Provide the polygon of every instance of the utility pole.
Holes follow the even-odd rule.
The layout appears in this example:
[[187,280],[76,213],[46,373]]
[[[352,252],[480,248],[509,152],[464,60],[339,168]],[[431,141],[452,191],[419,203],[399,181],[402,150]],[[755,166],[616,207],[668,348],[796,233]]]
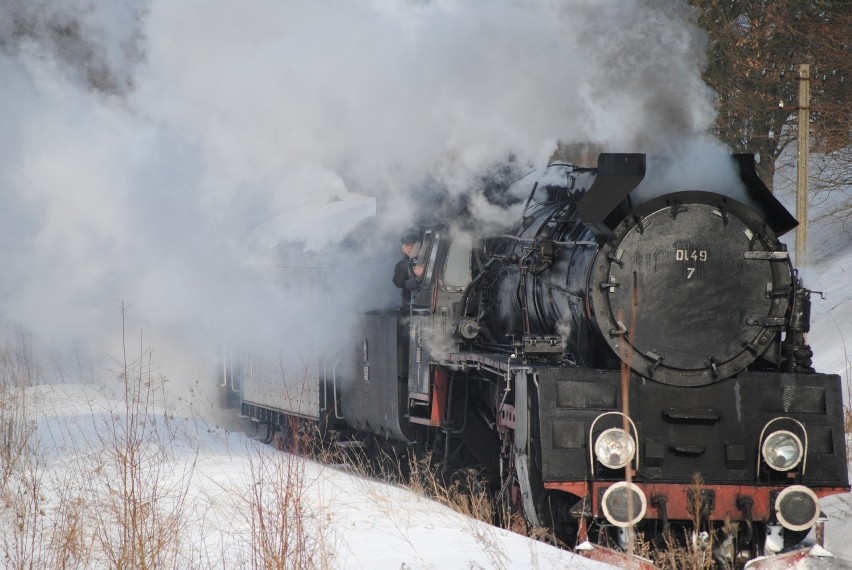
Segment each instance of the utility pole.
[[796,233],[796,266],[805,267],[807,263],[808,193],[809,129],[810,72],[808,64],[801,64],[799,70],[798,128],[797,194],[797,201],[796,216],[799,222]]

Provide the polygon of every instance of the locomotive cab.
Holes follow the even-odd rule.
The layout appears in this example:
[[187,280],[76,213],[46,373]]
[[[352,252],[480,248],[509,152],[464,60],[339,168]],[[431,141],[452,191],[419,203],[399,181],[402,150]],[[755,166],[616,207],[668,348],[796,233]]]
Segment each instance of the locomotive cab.
[[[416,425],[439,427],[442,421],[442,411],[446,398],[445,378],[431,364],[457,348],[452,334],[458,304],[471,279],[472,239],[470,235],[443,227],[429,227],[420,229],[421,246],[418,257],[425,270],[420,286],[411,295],[411,302],[394,309],[371,311],[366,314],[362,345],[357,356],[363,376],[343,394],[344,414],[354,428],[406,443],[416,440]],[[375,393],[390,395],[390,414],[387,401],[376,399]],[[440,390],[442,397],[435,396]]]
[[426,251],[426,270],[420,287],[413,296],[405,327],[406,337],[401,341],[408,345],[407,371],[409,395],[411,401],[412,417],[420,415],[414,411],[418,406],[417,402],[430,402],[430,375],[429,366],[433,354],[438,357],[457,348],[453,335],[459,303],[465,290],[471,279],[472,239],[469,234],[444,228],[432,228],[424,231],[423,244]]

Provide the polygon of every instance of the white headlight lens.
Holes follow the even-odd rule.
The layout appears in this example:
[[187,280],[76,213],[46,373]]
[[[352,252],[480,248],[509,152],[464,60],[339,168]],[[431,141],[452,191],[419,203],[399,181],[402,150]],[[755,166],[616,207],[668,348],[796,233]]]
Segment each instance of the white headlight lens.
[[621,468],[628,464],[634,456],[636,450],[633,438],[625,431],[619,428],[611,428],[601,433],[595,442],[594,449],[595,456],[604,466],[614,469]]
[[803,454],[803,448],[800,440],[794,433],[784,430],[771,433],[764,441],[762,448],[762,455],[767,464],[773,469],[779,471],[788,471],[796,467],[801,461]]

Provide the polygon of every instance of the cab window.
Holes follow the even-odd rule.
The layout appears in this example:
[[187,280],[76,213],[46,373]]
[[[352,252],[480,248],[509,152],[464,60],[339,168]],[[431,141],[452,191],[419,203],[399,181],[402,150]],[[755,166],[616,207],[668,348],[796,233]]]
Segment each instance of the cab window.
[[441,283],[442,288],[448,291],[462,291],[471,282],[471,254],[473,242],[470,235],[463,233],[459,233],[454,235],[451,241],[447,256]]

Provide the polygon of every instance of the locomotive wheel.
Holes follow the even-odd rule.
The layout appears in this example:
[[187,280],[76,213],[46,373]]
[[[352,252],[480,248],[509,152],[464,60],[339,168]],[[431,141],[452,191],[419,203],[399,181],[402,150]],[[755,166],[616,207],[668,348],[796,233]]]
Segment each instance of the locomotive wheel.
[[269,422],[265,424],[265,436],[262,441],[265,444],[271,444],[274,439],[275,434],[275,430]]
[[279,421],[274,437],[274,445],[279,451],[299,453],[294,444],[294,434],[292,424],[296,419],[285,416],[284,418]]
[[513,479],[503,483],[500,490],[496,501],[498,522],[500,526],[509,530],[522,534],[526,533],[528,524],[524,516],[523,509],[520,497],[521,491],[517,482]]
[[531,519],[536,518],[541,529],[549,530],[538,539],[560,547],[573,546],[576,542],[579,529],[579,521],[570,513],[570,508],[576,500],[573,496],[547,490],[543,490],[540,471],[534,464],[529,467],[530,477],[529,488],[538,490],[533,499],[534,517],[527,513],[522,496],[522,487],[518,479],[518,474],[513,467],[509,467],[512,463],[504,459],[503,479],[495,501],[498,511],[497,515],[501,526],[515,532],[525,533],[532,524]]
[[268,422],[261,422],[249,421],[246,430],[246,434],[253,439],[265,444],[268,444],[272,442],[275,434],[275,431]]
[[393,446],[385,445],[383,441],[377,436],[367,433],[364,437],[364,451],[366,459],[366,466],[369,470],[371,475],[382,479],[391,480],[397,479],[402,471],[401,467],[402,463]]
[[256,434],[258,430],[258,423],[245,418],[239,418],[238,423],[244,434],[248,437],[252,439],[257,439]]
[[562,493],[546,490],[541,495],[537,509],[539,519],[545,527],[551,530],[552,535],[547,537],[552,544],[564,548],[571,548],[577,544],[580,523],[571,513],[570,509],[576,497]]

